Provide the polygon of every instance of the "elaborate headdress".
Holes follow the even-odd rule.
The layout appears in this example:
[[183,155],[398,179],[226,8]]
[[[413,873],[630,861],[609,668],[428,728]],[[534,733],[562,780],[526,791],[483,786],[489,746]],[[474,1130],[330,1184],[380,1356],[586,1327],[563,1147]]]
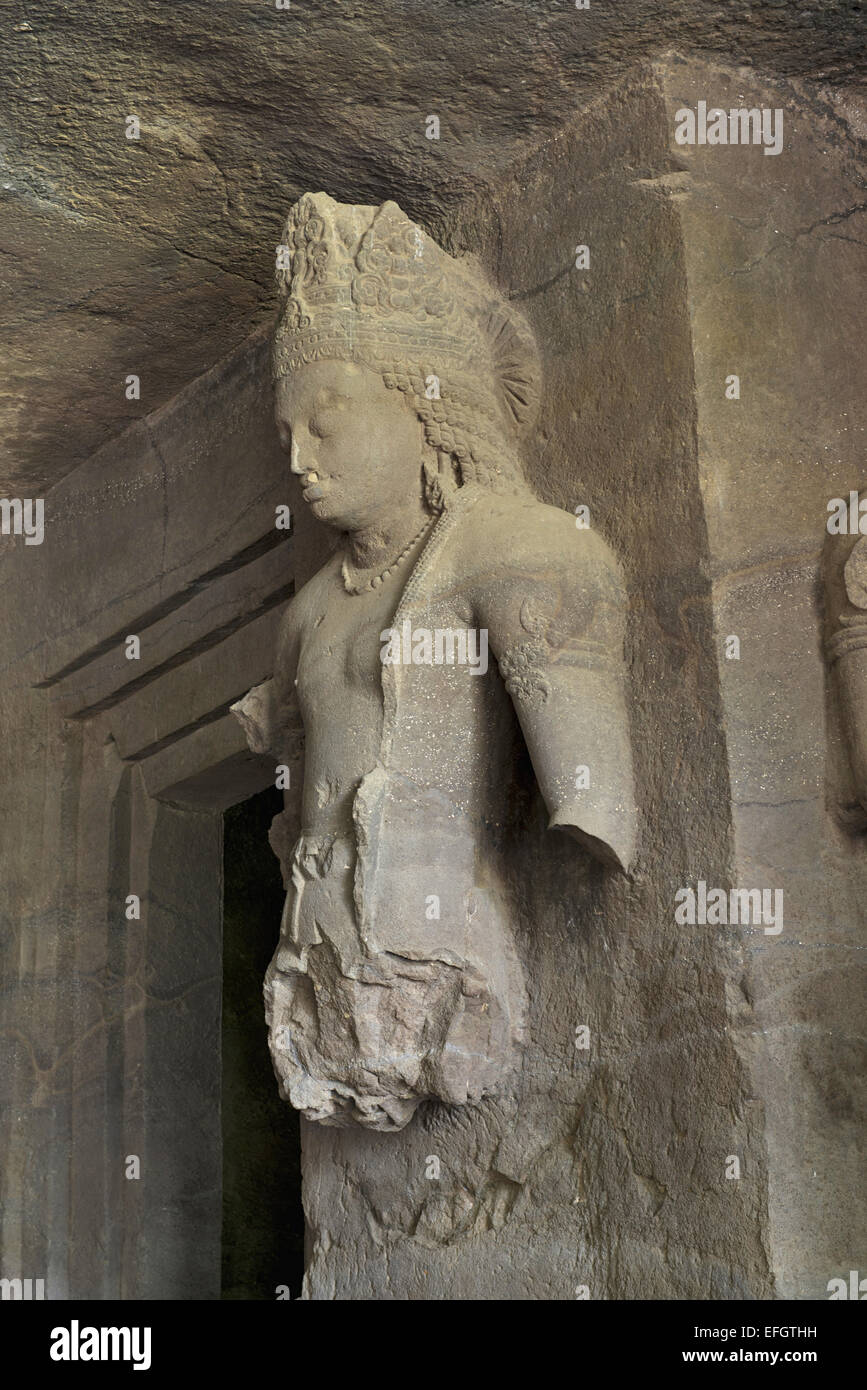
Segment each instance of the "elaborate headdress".
[[532,424],[539,399],[540,372],[535,342],[525,322],[486,282],[480,272],[449,256],[391,200],[374,207],[340,204],[324,193],[306,194],[290,209],[278,255],[277,280],[286,301],[274,340],[273,365],[277,379],[316,359],[357,361],[381,373],[386,384],[410,395],[423,421],[429,444],[452,457],[464,483],[474,477],[489,484],[513,479],[517,471],[512,455],[516,436]]

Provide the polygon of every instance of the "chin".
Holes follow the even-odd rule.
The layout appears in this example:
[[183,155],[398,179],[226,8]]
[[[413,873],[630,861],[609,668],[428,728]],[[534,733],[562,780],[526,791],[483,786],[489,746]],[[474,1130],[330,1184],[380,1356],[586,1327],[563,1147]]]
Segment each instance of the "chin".
[[339,503],[327,496],[308,503],[309,509],[316,519],[342,532],[353,530],[356,525],[354,517],[344,512]]
[[340,518],[334,514],[331,507],[330,501],[327,497],[314,500],[307,503],[310,512],[319,520],[338,527],[341,525]]

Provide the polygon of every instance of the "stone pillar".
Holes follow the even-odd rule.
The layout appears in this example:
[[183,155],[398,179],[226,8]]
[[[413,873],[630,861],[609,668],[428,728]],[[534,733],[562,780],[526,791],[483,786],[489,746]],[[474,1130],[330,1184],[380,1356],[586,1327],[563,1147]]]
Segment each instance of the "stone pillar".
[[[778,935],[742,928],[745,968],[732,997],[730,1028],[764,1110],[769,1197],[769,1258],[779,1296],[826,1299],[828,1282],[863,1262],[867,1212],[859,1156],[864,1134],[864,930],[867,923],[867,864],[862,837],[838,823],[834,699],[823,658],[820,565],[830,498],[847,496],[864,481],[858,421],[863,390],[863,311],[857,290],[864,273],[864,206],[855,165],[856,139],[844,98],[803,84],[776,83],[695,62],[673,62],[659,71],[671,131],[676,111],[706,100],[708,107],[769,108],[783,112],[783,149],[773,156],[756,147],[672,146],[672,155],[683,167],[674,196],[682,229],[694,358],[698,468],[706,525],[733,825],[732,884],[783,890],[784,926]],[[728,637],[739,639],[739,657],[725,659]],[[725,384],[738,377],[739,399]]]

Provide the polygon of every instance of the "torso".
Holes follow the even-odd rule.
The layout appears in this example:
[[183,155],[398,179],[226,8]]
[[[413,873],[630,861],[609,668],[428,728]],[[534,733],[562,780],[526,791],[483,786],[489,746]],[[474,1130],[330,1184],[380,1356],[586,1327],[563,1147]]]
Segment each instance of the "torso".
[[305,733],[305,765],[301,820],[305,834],[328,836],[352,833],[352,802],[360,780],[375,767],[379,755],[383,716],[381,632],[391,626],[406,580],[417,557],[415,550],[380,587],[352,595],[344,588],[339,557],[325,567],[312,609],[306,614],[300,643],[296,687]]

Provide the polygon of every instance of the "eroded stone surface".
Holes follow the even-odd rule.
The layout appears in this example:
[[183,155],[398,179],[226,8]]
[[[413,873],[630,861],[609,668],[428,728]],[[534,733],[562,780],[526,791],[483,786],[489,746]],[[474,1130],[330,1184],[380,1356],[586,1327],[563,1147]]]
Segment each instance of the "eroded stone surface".
[[[87,5],[32,4],[6,17],[0,35],[4,88],[0,190],[6,323],[0,475],[12,490],[48,487],[134,419],[146,416],[236,346],[270,310],[273,251],[287,202],[307,188],[326,188],[351,201],[379,202],[399,187],[402,204],[435,231],[444,229],[458,204],[496,183],[523,149],[550,136],[627,67],[669,47],[700,48],[766,69],[851,80],[860,48],[857,7],[845,0],[814,5],[758,6],[746,0],[678,0],[661,8],[657,0],[578,13],[568,0],[529,8],[522,0],[430,0],[421,13],[399,0],[380,0],[374,7],[310,0],[278,11],[272,0],[120,5],[94,0]],[[435,145],[425,138],[425,118],[433,111],[442,119],[442,138]],[[127,374],[141,376],[140,400],[125,399]],[[129,113],[140,117],[140,140],[124,138]]]

